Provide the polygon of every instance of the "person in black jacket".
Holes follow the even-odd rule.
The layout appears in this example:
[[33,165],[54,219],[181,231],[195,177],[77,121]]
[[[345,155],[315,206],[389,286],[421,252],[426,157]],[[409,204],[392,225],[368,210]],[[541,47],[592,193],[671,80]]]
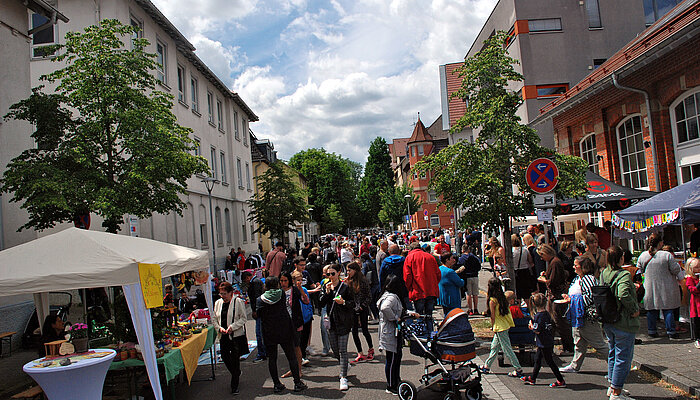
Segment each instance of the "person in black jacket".
[[243,271],[241,277],[242,277],[242,281],[247,288],[247,294],[249,299],[252,312],[252,316],[256,322],[256,326],[255,330],[258,350],[256,358],[252,361],[255,363],[263,361],[267,359],[267,354],[265,349],[265,345],[261,329],[261,321],[256,311],[257,309],[257,303],[256,301],[260,295],[264,292],[264,285],[261,279],[256,276],[250,271]]
[[347,346],[350,332],[353,324],[354,308],[354,297],[352,291],[344,282],[340,281],[340,273],[341,267],[337,264],[333,264],[329,266],[328,273],[329,281],[326,285],[320,300],[321,305],[326,307],[328,319],[321,322],[329,325],[329,338],[333,352],[340,365],[340,390],[348,390],[348,382],[347,377],[348,363]]
[[[294,335],[293,335],[295,351],[297,358],[298,367],[301,375],[302,355],[300,346],[301,340],[301,334],[304,325],[303,316],[301,308],[301,300],[306,304],[310,303],[309,297],[293,284],[293,280],[290,272],[283,271],[279,278],[280,284],[280,288],[283,292],[285,296],[285,300],[288,313],[291,318]],[[284,378],[291,376],[291,371],[281,375]]]
[[268,366],[271,377],[274,383],[274,392],[278,393],[286,389],[279,379],[277,365],[278,344],[282,347],[289,364],[295,384],[294,391],[298,392],[306,389],[306,384],[300,379],[300,372],[294,349],[294,331],[291,318],[287,310],[285,294],[279,287],[279,279],[273,276],[266,278],[265,287],[266,291],[256,300],[256,312],[261,321],[263,338],[268,356]]

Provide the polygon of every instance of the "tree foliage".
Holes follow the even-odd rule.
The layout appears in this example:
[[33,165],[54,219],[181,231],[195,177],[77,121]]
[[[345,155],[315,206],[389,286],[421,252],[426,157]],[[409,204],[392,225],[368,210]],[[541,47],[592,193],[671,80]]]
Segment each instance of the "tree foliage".
[[289,165],[298,171],[306,178],[309,195],[309,202],[313,207],[313,220],[318,221],[323,232],[336,232],[340,229],[329,222],[330,209],[331,205],[335,205],[343,219],[333,219],[333,221],[343,221],[341,228],[346,227],[357,218],[357,211],[355,203],[358,180],[361,173],[361,165],[344,158],[334,153],[328,153],[325,149],[312,148],[297,153],[290,158]]
[[541,146],[539,137],[534,130],[522,124],[516,113],[523,100],[520,93],[509,89],[509,84],[524,79],[513,67],[517,61],[508,56],[503,45],[506,36],[505,32],[499,32],[486,41],[482,50],[471,58],[467,58],[462,66],[456,70],[462,80],[461,87],[452,95],[466,101],[466,114],[460,118],[452,129],[452,134],[470,126],[478,131],[478,138],[472,143],[464,141],[452,145],[436,154],[427,156],[415,166],[415,171],[432,171],[431,187],[442,196],[441,203],[449,207],[463,207],[466,211],[460,221],[461,226],[470,225],[504,229],[504,245],[511,275],[513,266],[510,242],[510,219],[532,214],[533,209],[531,197],[533,193],[526,183],[525,172],[528,165],[536,158],[548,157],[554,160],[559,170],[559,183],[555,191],[558,196],[577,196],[585,193],[585,162],[577,157],[561,155]]
[[321,223],[325,228],[327,232],[340,232],[345,225],[345,222],[337,204],[331,204],[324,212],[322,216]]
[[259,189],[254,198],[248,201],[251,206],[249,219],[258,225],[255,231],[264,234],[269,233],[271,238],[282,239],[288,232],[296,230],[296,222],[308,221],[308,206],[305,199],[305,194],[292,179],[286,171],[282,161],[278,161],[269,165],[268,169],[261,175],[255,178]]
[[[407,185],[400,186],[392,186],[383,193],[381,197],[381,208],[378,214],[379,219],[383,224],[388,225],[392,223],[396,225],[400,224],[404,222],[404,216],[407,215],[409,204],[411,212],[418,210],[422,205],[421,198],[413,193],[413,188]],[[407,199],[405,195],[410,195],[411,197]]]
[[394,185],[394,179],[393,172],[391,168],[391,158],[387,144],[384,138],[378,137],[372,141],[369,150],[368,159],[365,165],[364,172],[359,188],[357,198],[357,202],[361,217],[360,224],[367,227],[375,225],[380,221],[379,213],[382,208],[382,198],[383,194],[390,194]]
[[32,135],[38,146],[27,150],[11,161],[0,183],[0,191],[13,193],[11,201],[22,202],[29,215],[29,221],[19,229],[32,228],[43,230],[61,222],[73,221],[77,216],[92,212],[104,217],[103,226],[110,232],[117,232],[125,214],[133,214],[143,218],[155,213],[180,212],[185,205],[177,195],[186,193],[186,180],[196,173],[208,171],[205,158],[192,156],[193,142],[188,136],[191,130],[179,125],[172,111],[172,96],[156,90],[152,71],[156,66],[155,55],[143,52],[148,43],[145,39],[134,39],[131,46],[125,45],[121,38],[130,38],[135,29],[114,20],[104,20],[98,25],[90,26],[83,32],[68,32],[62,51],[53,61],[65,63],[64,67],[40,78],[56,87],[52,94],[43,86],[33,89],[30,97],[13,105],[5,118],[28,121],[37,128]]

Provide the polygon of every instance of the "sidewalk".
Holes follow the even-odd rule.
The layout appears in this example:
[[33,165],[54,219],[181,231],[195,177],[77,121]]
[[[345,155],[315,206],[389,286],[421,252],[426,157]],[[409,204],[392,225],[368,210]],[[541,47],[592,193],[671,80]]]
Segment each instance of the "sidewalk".
[[[662,323],[659,327],[659,333],[662,337],[654,339],[646,336],[646,317],[640,317],[640,330],[637,336],[643,343],[635,346],[632,366],[647,372],[672,384],[694,396],[700,396],[700,350],[696,349],[691,341],[689,332],[680,333],[681,340],[671,340],[663,336],[664,330]],[[480,292],[485,295],[488,279],[492,276],[490,272],[482,270],[479,281]],[[688,324],[681,324],[683,328],[688,329]]]

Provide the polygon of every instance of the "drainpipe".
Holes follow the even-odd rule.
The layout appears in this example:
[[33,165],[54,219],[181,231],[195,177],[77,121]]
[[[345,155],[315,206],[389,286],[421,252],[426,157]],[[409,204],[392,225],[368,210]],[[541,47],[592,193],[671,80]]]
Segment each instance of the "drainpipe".
[[654,170],[654,174],[657,190],[661,192],[661,187],[659,175],[659,170],[657,154],[656,153],[654,133],[651,111],[650,100],[649,93],[645,90],[621,85],[618,81],[618,77],[614,71],[612,77],[613,83],[616,88],[633,92],[640,93],[644,95],[647,112],[650,139],[652,155]]
[[5,246],[4,245],[4,232],[2,208],[2,195],[0,195],[0,250],[4,250]]

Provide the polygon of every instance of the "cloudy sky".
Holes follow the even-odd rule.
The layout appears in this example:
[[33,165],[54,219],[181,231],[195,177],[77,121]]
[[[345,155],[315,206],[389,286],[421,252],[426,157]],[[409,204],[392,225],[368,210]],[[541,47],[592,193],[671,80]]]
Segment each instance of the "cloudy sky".
[[239,93],[261,120],[250,125],[258,138],[271,138],[281,158],[287,159],[300,150],[312,147],[322,147],[362,163],[366,161],[368,145],[378,135],[390,142],[393,138],[410,136],[419,111],[424,124],[429,125],[440,115],[439,65],[462,60],[473,40],[497,0],[196,0],[153,0],[160,9],[197,48],[197,53],[230,88]]

